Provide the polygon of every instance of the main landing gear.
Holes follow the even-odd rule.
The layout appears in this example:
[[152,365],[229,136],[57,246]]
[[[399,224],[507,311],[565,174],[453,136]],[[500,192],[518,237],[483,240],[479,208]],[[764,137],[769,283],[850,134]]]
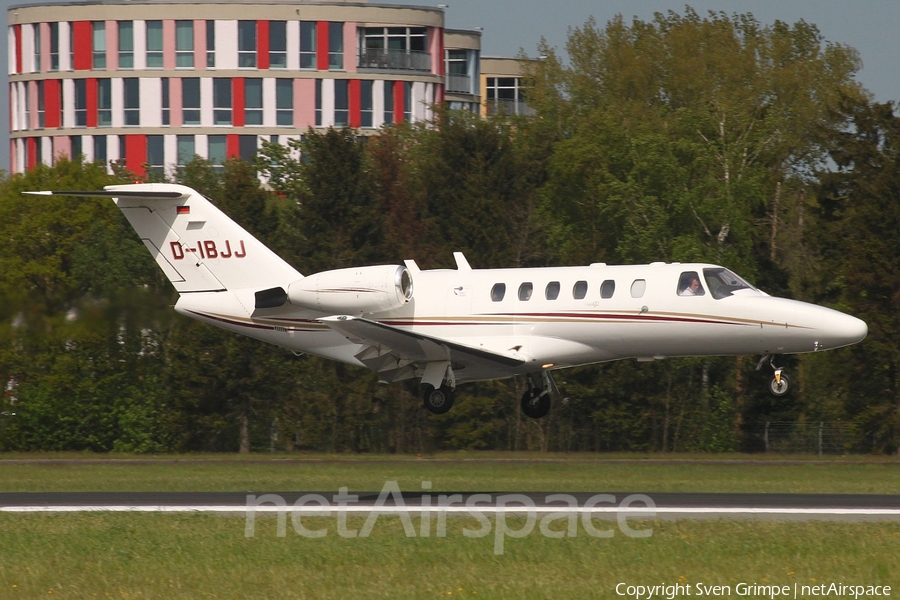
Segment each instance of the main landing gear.
[[452,408],[454,399],[452,389],[446,385],[441,385],[438,389],[429,384],[426,384],[423,399],[425,408],[434,414],[444,414]]
[[773,370],[773,377],[769,383],[769,390],[774,396],[779,397],[785,396],[791,390],[791,381],[783,367],[775,366],[773,355],[765,355],[760,360],[756,368],[758,372],[766,362]]
[[549,371],[542,371],[541,375],[543,386],[538,386],[535,382],[532,374],[527,374],[527,382],[528,388],[521,399],[521,407],[524,414],[533,419],[540,419],[547,415],[551,407],[551,393],[558,391]]

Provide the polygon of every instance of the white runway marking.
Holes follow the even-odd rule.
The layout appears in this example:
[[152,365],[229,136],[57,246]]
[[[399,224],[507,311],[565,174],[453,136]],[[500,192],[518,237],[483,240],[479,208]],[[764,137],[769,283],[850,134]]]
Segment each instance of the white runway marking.
[[[885,517],[900,520],[900,509],[876,508],[806,508],[738,507],[604,507],[538,506],[533,509],[523,506],[498,507],[494,506],[451,506],[447,507],[395,506],[335,506],[325,507],[315,506],[281,507],[269,505],[251,507],[251,512],[262,513],[276,513],[280,511],[305,515],[331,516],[339,513],[416,514],[445,512],[451,514],[527,514],[530,510],[535,513],[590,513],[600,515],[622,515],[650,518],[655,516],[664,517],[769,516],[820,518],[839,517]],[[58,506],[0,506],[0,512],[9,513],[129,512],[148,513],[216,513],[247,514],[247,508],[239,505],[85,505],[81,506],[62,505]]]

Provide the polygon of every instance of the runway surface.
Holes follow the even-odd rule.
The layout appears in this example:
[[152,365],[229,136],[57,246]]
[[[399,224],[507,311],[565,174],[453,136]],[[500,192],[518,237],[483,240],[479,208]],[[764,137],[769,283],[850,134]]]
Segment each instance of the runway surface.
[[287,510],[302,513],[419,513],[442,511],[465,514],[528,513],[591,513],[599,518],[615,518],[622,515],[644,518],[679,519],[714,518],[803,520],[863,520],[900,521],[900,495],[828,494],[633,493],[629,492],[452,492],[444,491],[400,492],[386,488],[380,492],[252,492],[22,492],[0,493],[0,513],[55,512],[200,512],[236,514],[275,512]]

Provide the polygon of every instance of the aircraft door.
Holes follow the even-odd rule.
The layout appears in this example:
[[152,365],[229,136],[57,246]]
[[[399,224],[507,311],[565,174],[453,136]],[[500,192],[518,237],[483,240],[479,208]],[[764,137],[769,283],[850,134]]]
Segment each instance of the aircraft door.
[[460,317],[466,317],[471,315],[472,302],[473,298],[473,290],[472,286],[458,282],[448,289],[445,298],[445,315],[453,321]]

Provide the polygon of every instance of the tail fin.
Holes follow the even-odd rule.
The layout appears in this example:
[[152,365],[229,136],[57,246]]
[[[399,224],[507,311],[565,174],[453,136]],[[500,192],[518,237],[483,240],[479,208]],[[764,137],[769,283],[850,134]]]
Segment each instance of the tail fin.
[[189,187],[172,184],[132,184],[108,186],[102,191],[68,192],[35,192],[46,195],[96,196],[112,197],[173,285],[179,293],[220,291],[253,288],[262,289],[287,284],[303,277],[300,273],[238,225],[203,196]]

